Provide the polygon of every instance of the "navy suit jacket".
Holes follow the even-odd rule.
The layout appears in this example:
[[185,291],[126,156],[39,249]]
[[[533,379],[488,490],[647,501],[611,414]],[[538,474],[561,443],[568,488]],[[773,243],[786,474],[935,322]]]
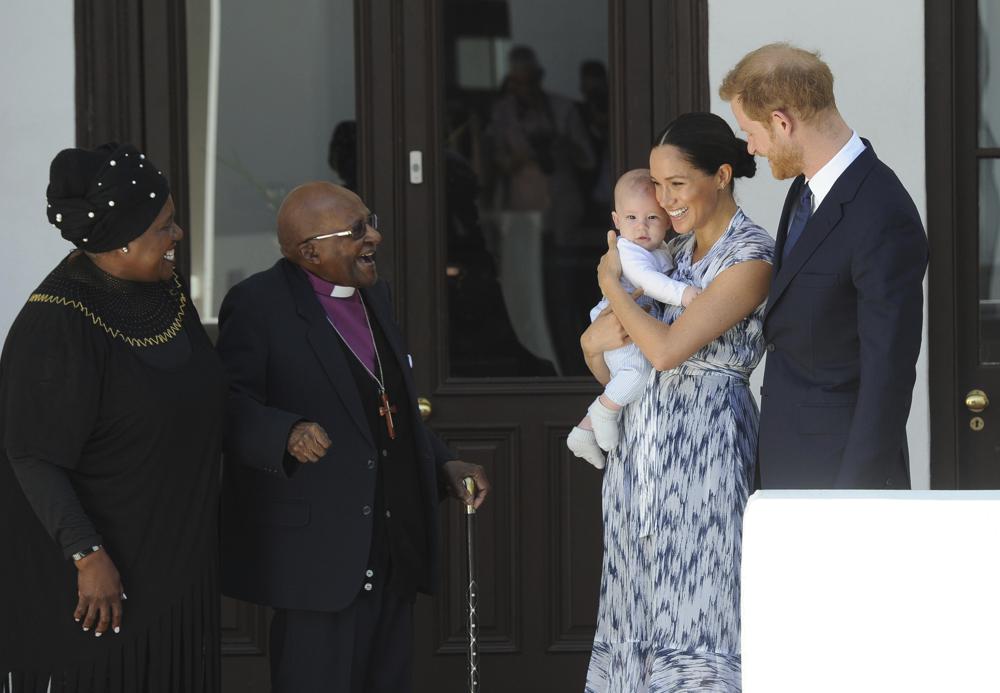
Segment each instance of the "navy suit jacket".
[[805,177],[794,180],[786,199],[778,231],[774,272],[764,318],[764,336],[768,350],[762,391],[758,452],[759,478],[761,488],[910,488],[905,429],[922,335],[923,299],[922,282],[928,259],[926,235],[913,202],[892,170],[878,159],[867,140],[866,148],[838,179],[815,212],[786,259],[781,261],[789,220]]
[[[346,355],[303,271],[285,259],[245,280],[228,292],[220,311],[220,331],[217,348],[230,380],[224,466],[222,514],[222,589],[225,594],[251,602],[289,609],[337,611],[355,599],[364,581],[371,542],[376,485],[376,447]],[[419,488],[429,546],[428,572],[417,581],[421,591],[432,592],[438,578],[438,507],[440,465],[455,456],[424,426],[417,409],[416,396],[404,340],[393,318],[388,286],[382,281],[361,293],[393,349],[390,356],[398,361],[406,383],[406,401],[398,402],[399,416],[410,415],[417,449]],[[302,420],[317,422],[326,430],[333,445],[318,463],[299,464],[285,452],[291,426]]]

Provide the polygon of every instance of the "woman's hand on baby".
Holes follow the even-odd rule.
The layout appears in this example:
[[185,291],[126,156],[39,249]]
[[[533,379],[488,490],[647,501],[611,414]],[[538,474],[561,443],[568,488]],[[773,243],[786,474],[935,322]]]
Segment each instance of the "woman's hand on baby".
[[610,286],[618,284],[622,275],[622,271],[619,253],[617,247],[617,234],[613,231],[609,231],[607,235],[608,247],[608,252],[603,255],[598,266],[598,280],[603,292],[607,295]]
[[687,308],[695,298],[703,292],[700,288],[693,286],[689,286],[684,289],[681,302],[683,307]]

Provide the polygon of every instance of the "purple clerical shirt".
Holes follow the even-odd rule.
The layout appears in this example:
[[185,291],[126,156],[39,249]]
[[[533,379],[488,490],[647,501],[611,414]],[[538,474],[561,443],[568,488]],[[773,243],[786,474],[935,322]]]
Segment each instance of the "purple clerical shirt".
[[356,289],[344,298],[339,294],[347,293],[351,287],[341,287],[320,278],[309,272],[305,272],[312,287],[329,320],[343,339],[367,368],[378,376],[374,345],[364,306],[361,301],[360,294]]

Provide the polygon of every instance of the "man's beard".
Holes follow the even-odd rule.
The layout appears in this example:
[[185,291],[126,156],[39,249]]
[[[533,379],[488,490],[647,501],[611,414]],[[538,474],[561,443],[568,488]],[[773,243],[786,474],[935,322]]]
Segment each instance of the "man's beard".
[[768,157],[769,164],[771,168],[773,177],[779,180],[784,180],[796,177],[802,173],[804,166],[802,152],[800,148],[795,148],[791,146],[784,146],[780,147],[775,145]]

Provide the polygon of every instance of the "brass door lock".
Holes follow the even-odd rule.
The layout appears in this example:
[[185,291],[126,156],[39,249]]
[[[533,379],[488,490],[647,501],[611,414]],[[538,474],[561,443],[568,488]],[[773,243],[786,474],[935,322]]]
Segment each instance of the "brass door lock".
[[979,416],[973,416],[970,421],[969,424],[972,431],[977,432],[981,431],[985,428],[985,423],[983,418]]

